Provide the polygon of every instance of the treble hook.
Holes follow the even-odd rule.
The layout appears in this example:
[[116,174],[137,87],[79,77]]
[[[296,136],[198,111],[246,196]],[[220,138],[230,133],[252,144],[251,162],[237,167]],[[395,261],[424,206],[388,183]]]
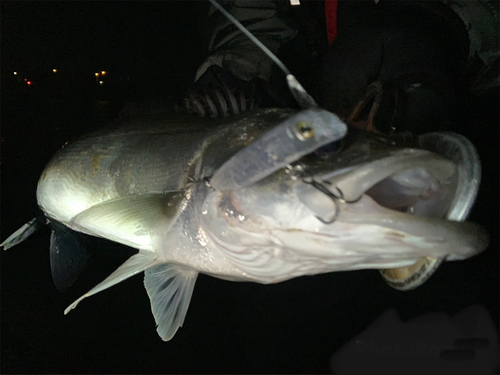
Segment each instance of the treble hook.
[[315,215],[316,218],[325,224],[331,224],[338,218],[339,208],[338,203],[356,203],[361,197],[355,200],[351,201],[346,200],[342,191],[337,185],[327,180],[322,181],[320,182],[314,179],[308,172],[306,167],[300,163],[296,163],[287,165],[285,170],[292,180],[296,180],[301,179],[301,181],[312,186],[330,198],[334,205],[335,209],[333,217],[329,220],[325,220],[319,216]]
[[332,218],[327,221],[318,216],[316,216],[317,219],[326,224],[331,224],[338,218],[338,214],[340,210],[338,204],[339,202],[345,204],[354,203],[360,200],[361,196],[358,199],[350,201],[346,200],[342,191],[338,186],[331,182],[327,180],[319,182],[315,180],[311,176],[307,176],[302,178],[303,182],[311,185],[331,199],[334,204],[335,208],[335,212]]
[[[327,196],[331,199],[333,203],[335,208],[333,217],[329,220],[325,220],[319,216],[315,215],[316,218],[325,224],[331,224],[336,221],[338,217],[339,209],[338,202],[345,202],[343,193],[337,186],[327,181],[319,182],[310,177],[304,177],[302,180],[304,183],[309,184]],[[337,195],[330,190],[325,185],[325,184],[329,185],[335,188],[339,195]]]

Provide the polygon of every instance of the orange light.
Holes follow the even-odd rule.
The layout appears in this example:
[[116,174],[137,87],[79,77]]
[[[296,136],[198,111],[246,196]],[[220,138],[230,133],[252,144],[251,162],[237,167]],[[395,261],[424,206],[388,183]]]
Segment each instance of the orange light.
[[52,69],[53,71],[53,73],[57,73],[58,70],[56,69]]
[[105,71],[101,71],[101,74],[104,75],[108,72]]
[[27,84],[30,85],[33,83],[31,81],[27,81]]
[[99,75],[98,71],[97,73],[96,71],[95,76],[98,77]]

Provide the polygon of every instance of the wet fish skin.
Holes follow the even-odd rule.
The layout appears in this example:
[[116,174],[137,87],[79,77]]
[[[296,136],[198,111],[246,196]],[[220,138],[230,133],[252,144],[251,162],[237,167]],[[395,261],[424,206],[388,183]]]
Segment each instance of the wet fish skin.
[[[37,191],[38,204],[48,218],[80,232],[109,239],[138,249],[139,253],[133,256],[105,280],[68,307],[67,313],[83,299],[145,270],[145,283],[160,336],[165,340],[171,339],[183,322],[197,275],[201,272],[227,280],[273,283],[299,276],[342,270],[366,268],[391,268],[411,265],[422,256],[455,254],[457,259],[465,258],[483,250],[486,245],[482,230],[471,223],[456,223],[437,218],[416,217],[380,206],[357,185],[376,184],[378,176],[402,173],[418,161],[417,167],[429,172],[411,183],[430,188],[441,184],[453,186],[456,165],[432,153],[378,140],[363,133],[351,132],[338,152],[328,159],[300,160],[312,175],[333,181],[347,193],[355,191],[362,195],[354,202],[333,200],[299,178],[295,179],[281,169],[247,187],[232,191],[218,191],[209,184],[210,177],[231,157],[257,140],[270,129],[295,113],[291,110],[267,109],[229,119],[205,119],[177,116],[172,118],[144,119],[126,124],[122,127],[92,134],[64,147],[47,166],[40,179]],[[318,219],[318,207],[338,213],[334,222],[326,223]],[[71,248],[61,252],[71,259]],[[406,157],[404,167],[397,162]]]

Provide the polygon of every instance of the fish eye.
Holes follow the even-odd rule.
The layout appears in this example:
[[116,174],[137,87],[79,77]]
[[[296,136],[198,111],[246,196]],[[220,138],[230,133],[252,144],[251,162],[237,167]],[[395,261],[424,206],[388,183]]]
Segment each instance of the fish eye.
[[296,129],[297,135],[299,139],[304,140],[312,138],[314,135],[314,131],[312,127],[309,123],[305,122],[301,122],[296,125]]

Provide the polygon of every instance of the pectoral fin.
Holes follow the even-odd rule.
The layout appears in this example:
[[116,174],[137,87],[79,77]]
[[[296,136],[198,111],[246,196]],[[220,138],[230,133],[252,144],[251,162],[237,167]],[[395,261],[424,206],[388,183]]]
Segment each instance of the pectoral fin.
[[135,248],[154,251],[151,242],[152,236],[160,231],[165,234],[180,212],[179,207],[183,197],[183,192],[170,192],[165,194],[161,193],[153,193],[125,196],[100,203],[84,211],[73,218],[68,226],[78,231],[88,234],[104,238]]
[[88,292],[79,298],[69,306],[64,312],[66,314],[77,306],[79,302],[85,298],[95,294],[112,286],[119,283],[124,280],[150,267],[155,263],[157,256],[155,253],[144,251],[134,255],[125,262],[103,281]]
[[157,332],[164,341],[169,341],[183,324],[191,298],[198,272],[180,265],[162,264],[147,269],[145,273],[144,284],[151,301],[152,312],[157,325]]

